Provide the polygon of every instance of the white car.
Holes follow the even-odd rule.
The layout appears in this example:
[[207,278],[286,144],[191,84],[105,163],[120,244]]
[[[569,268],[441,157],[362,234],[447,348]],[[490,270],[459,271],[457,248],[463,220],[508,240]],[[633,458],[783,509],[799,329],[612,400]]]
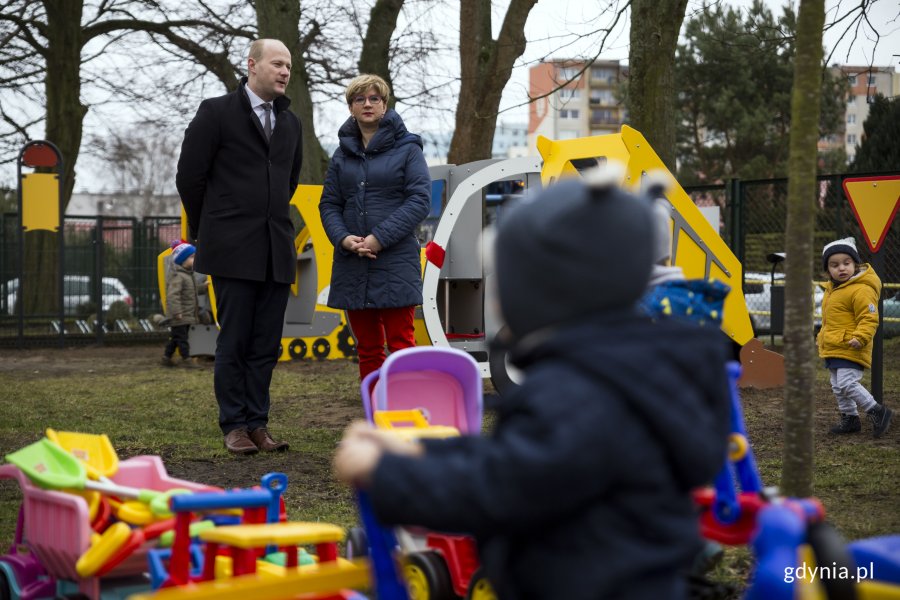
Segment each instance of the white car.
[[[745,272],[744,277],[743,292],[755,335],[770,333],[771,325],[771,293],[772,277],[771,273],[755,272]],[[811,287],[813,291],[814,313],[814,321],[815,327],[819,327],[821,323],[821,305],[824,292],[817,284],[811,282]],[[784,273],[776,273],[774,277],[775,286],[784,286]]]
[[[64,275],[64,310],[66,315],[77,315],[81,306],[92,303],[93,293],[91,276],[83,275]],[[124,302],[131,309],[133,302],[132,297],[124,285],[119,279],[111,277],[103,277],[101,283],[102,308],[105,313],[113,303],[119,301]],[[17,315],[16,303],[18,287],[18,277],[5,282],[3,293],[6,298],[6,312],[10,315]]]

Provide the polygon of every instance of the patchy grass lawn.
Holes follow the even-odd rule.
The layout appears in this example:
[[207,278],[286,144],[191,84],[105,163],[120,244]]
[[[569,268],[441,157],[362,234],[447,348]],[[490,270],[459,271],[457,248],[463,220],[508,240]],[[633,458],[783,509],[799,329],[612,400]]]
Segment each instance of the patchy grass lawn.
[[[63,430],[109,434],[121,459],[142,454],[160,454],[172,476],[229,488],[253,486],[266,472],[281,471],[290,477],[285,499],[291,518],[332,522],[345,526],[355,525],[357,519],[349,491],[334,480],[330,470],[331,455],[344,427],[352,420],[363,416],[357,385],[357,364],[346,361],[280,363],[276,368],[271,389],[272,403],[270,430],[291,444],[290,453],[236,458],[225,452],[217,423],[217,408],[213,393],[211,363],[198,370],[158,367],[159,346],[117,347],[0,351],[0,453],[5,454],[39,439],[47,427]],[[826,433],[838,416],[825,371],[820,369],[816,389],[816,448],[815,485],[832,521],[846,538],[853,539],[900,532],[900,512],[896,511],[900,480],[900,415],[887,436],[873,441],[865,424],[863,435],[836,438]],[[780,476],[782,437],[782,389],[742,391],[747,427],[764,483],[777,486]],[[16,483],[0,480],[0,547],[7,548],[13,536],[20,495]],[[885,399],[889,406],[900,408],[900,337],[885,342]],[[717,569],[715,578],[732,583],[745,581],[752,559],[745,548],[729,549],[726,559]]]

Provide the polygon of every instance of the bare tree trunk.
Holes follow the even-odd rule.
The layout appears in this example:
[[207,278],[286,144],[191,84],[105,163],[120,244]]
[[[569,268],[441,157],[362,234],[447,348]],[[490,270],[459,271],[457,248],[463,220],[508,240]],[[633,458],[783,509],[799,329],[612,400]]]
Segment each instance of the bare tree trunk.
[[524,28],[529,13],[538,0],[511,0],[498,39],[493,41],[491,34],[491,0],[462,0],[460,4],[460,46],[461,84],[456,113],[456,125],[448,156],[448,163],[458,164],[491,157],[493,141],[501,95],[510,77],[514,63],[524,52],[526,44]]
[[820,110],[823,49],[822,44],[822,30],[824,23],[824,0],[801,0],[799,10],[791,108],[788,199],[786,233],[785,347],[786,381],[784,392],[784,435],[781,489],[786,496],[806,497],[813,494],[813,434],[815,367],[811,292],[816,165]]
[[[358,63],[359,74],[366,73],[378,75],[384,79],[393,91],[393,85],[389,67],[390,49],[390,40],[396,28],[398,17],[405,0],[377,0],[371,11],[360,57]],[[396,103],[396,93],[392,93],[390,107]]]
[[259,0],[255,3],[260,38],[278,39],[285,43],[291,54],[292,62],[291,77],[286,95],[291,99],[291,109],[298,117],[302,126],[303,138],[302,142],[303,160],[300,176],[301,184],[323,184],[329,158],[315,134],[314,111],[309,84],[309,77],[304,57],[305,51],[311,41],[318,33],[318,27],[315,23],[312,31],[302,40],[299,35],[300,0]]
[[676,98],[674,82],[676,47],[688,0],[632,0],[629,61],[628,102],[629,116],[632,126],[644,135],[669,170],[674,173],[676,169],[676,131],[675,106]]
[[83,45],[81,24],[82,2],[74,0],[43,0],[47,16],[46,76],[45,80],[47,121],[46,126],[46,138],[57,146],[62,154],[65,168],[63,194],[67,206],[75,181],[75,166],[79,153],[82,135],[82,124],[88,108],[80,102],[81,74],[81,52]]
[[[82,2],[74,0],[43,0],[47,16],[46,75],[45,79],[46,101],[46,139],[57,146],[62,156],[63,168],[62,203],[67,207],[75,182],[75,165],[78,158],[82,135],[82,124],[88,108],[80,102],[82,33],[81,26]],[[48,314],[58,309],[58,235],[43,231],[25,233],[25,280],[21,296],[25,314]]]

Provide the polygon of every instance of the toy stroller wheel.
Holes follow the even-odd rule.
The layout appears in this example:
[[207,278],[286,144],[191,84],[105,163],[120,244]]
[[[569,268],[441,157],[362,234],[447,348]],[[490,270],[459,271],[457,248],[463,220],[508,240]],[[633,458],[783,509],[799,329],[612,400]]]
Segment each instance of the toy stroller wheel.
[[480,568],[472,575],[466,597],[466,600],[497,600],[497,596],[490,583],[485,576],[482,569]]
[[369,552],[367,535],[363,527],[353,527],[348,531],[346,543],[345,554],[347,559],[359,558],[368,556]]
[[[502,396],[507,395],[517,388],[520,384],[522,380],[522,373],[509,363],[507,350],[496,349],[491,351],[489,358],[490,377],[495,390]],[[497,334],[498,338],[505,337],[508,333],[505,326]]]
[[744,435],[737,433],[732,433],[729,438],[729,458],[732,462],[736,462],[742,459],[746,456],[748,449],[748,444],[747,439]]
[[404,573],[409,590],[410,600],[449,600],[453,597],[449,573],[443,558],[434,552],[428,551],[424,552],[414,552],[407,555],[404,567]]

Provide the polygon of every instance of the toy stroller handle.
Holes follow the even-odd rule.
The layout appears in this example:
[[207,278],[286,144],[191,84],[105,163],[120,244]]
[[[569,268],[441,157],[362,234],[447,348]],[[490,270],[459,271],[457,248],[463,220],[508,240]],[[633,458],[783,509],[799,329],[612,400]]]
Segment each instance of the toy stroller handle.
[[361,519],[368,540],[372,574],[375,582],[376,597],[380,600],[410,600],[405,583],[401,577],[394,557],[394,553],[397,547],[397,541],[392,531],[380,525],[376,518],[370,501],[367,494],[363,491],[357,491],[357,500]]

